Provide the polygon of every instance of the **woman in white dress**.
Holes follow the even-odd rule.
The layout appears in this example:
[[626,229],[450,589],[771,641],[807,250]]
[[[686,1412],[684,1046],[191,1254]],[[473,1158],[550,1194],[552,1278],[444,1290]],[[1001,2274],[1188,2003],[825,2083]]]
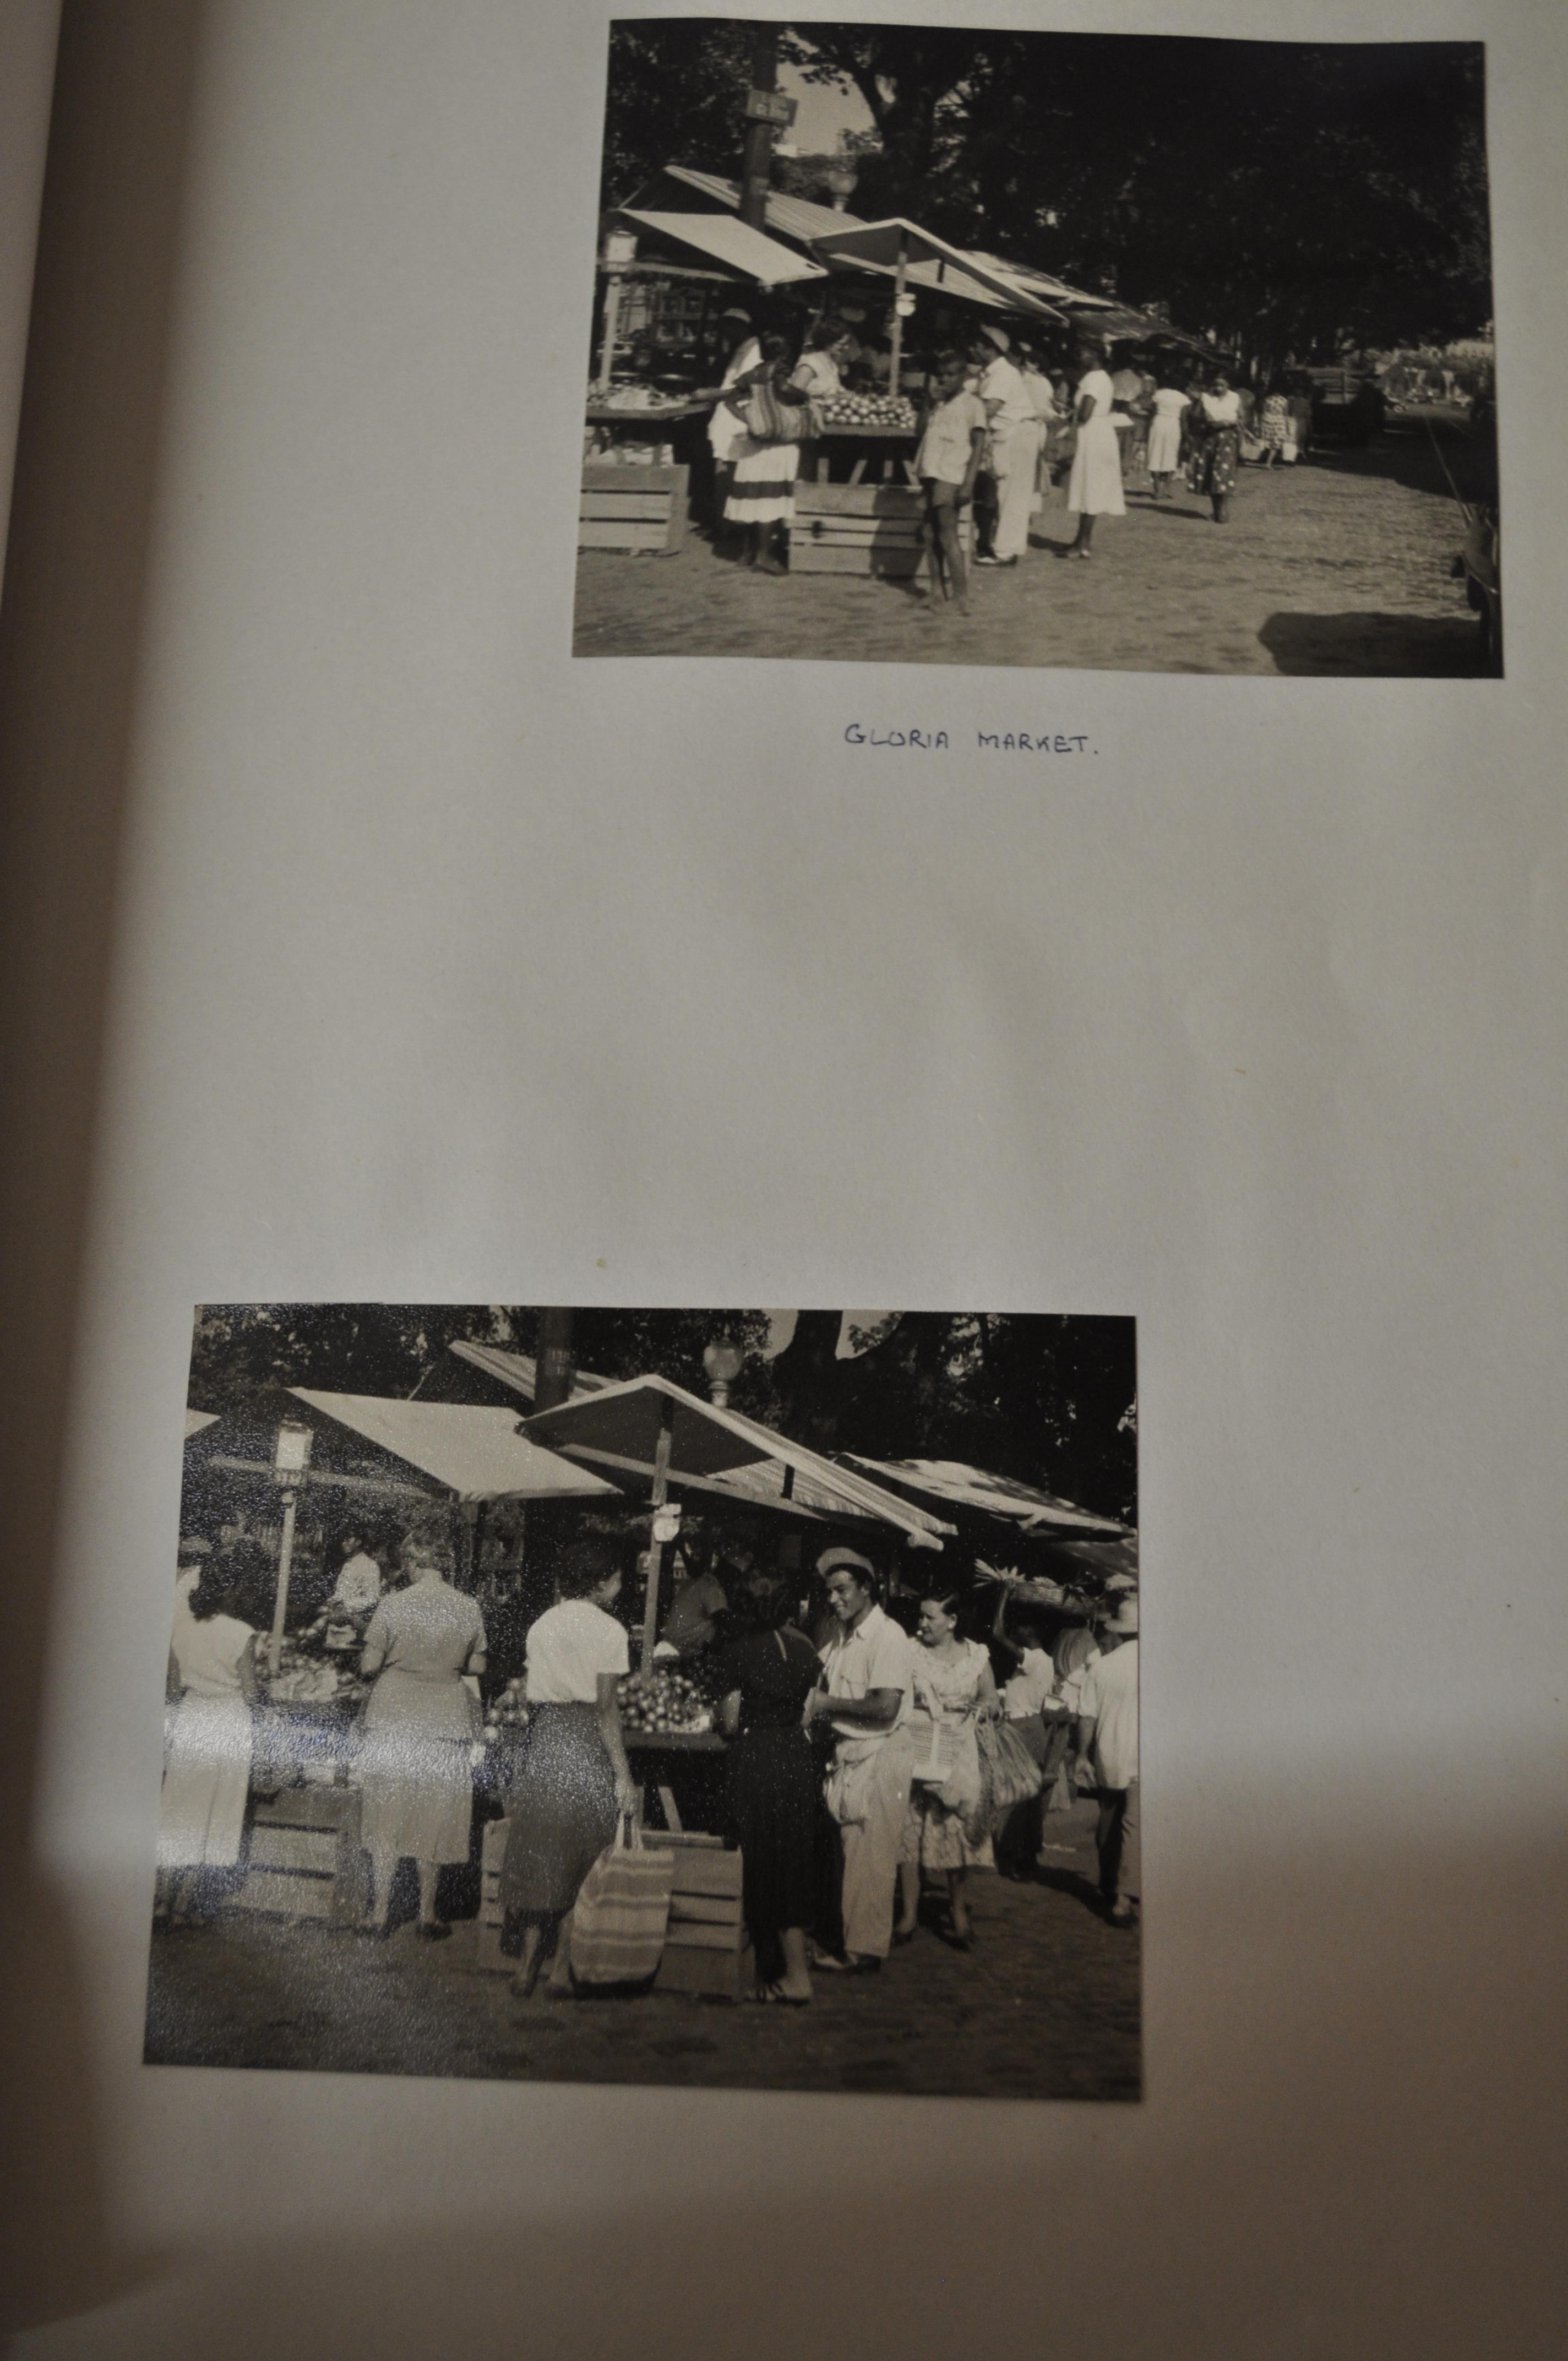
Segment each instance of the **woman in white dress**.
[[253,1628],[230,1611],[234,1603],[221,1568],[209,1560],[182,1607],[177,1603],[169,1668],[169,1716],[158,1847],[158,1914],[176,1925],[192,1925],[203,1909],[214,1880],[239,1863],[251,1775],[253,1730],[252,1708],[259,1694]]
[[1074,412],[1077,427],[1077,441],[1069,484],[1067,506],[1079,519],[1076,536],[1065,555],[1084,560],[1091,556],[1094,519],[1102,514],[1120,516],[1125,514],[1118,432],[1113,421],[1115,399],[1112,378],[1102,364],[1102,355],[1086,345],[1078,357],[1083,371],[1078,386]]
[[1146,458],[1154,499],[1164,499],[1180,465],[1184,416],[1190,403],[1190,396],[1165,377],[1153,395],[1153,415]]
[[[981,1817],[981,1778],[975,1723],[1000,1711],[987,1648],[957,1635],[957,1598],[931,1597],[921,1602],[913,1685],[915,1777],[901,1852],[899,1881],[901,1907],[893,1939],[907,1943],[916,1931],[923,1872],[946,1875],[952,1944],[962,1950],[971,1947],[972,1929],[962,1888],[970,1866],[992,1866],[992,1848]],[[941,1775],[922,1779],[923,1763]]]

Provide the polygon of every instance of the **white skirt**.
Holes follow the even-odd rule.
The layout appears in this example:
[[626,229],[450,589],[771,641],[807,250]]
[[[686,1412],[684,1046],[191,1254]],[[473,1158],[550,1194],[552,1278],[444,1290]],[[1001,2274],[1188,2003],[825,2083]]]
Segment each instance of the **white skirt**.
[[725,511],[727,521],[753,525],[793,518],[795,511],[795,488],[801,460],[798,444],[759,443],[747,434],[734,449],[735,471]]
[[159,1868],[234,1867],[239,1860],[250,1779],[253,1726],[250,1709],[242,1695],[203,1696],[187,1692],[173,1708],[160,1806],[158,1849]]
[[1108,514],[1120,516],[1125,514],[1118,433],[1108,415],[1091,420],[1080,427],[1068,490],[1067,508],[1081,514]]
[[1179,462],[1181,436],[1181,423],[1179,415],[1170,416],[1156,413],[1150,432],[1147,453],[1147,464],[1150,474],[1171,474],[1177,471]]

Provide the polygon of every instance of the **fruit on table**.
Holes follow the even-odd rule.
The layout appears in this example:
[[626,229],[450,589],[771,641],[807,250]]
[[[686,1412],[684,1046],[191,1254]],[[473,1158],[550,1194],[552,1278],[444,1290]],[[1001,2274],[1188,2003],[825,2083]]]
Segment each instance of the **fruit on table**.
[[915,407],[905,396],[850,394],[840,394],[824,401],[819,408],[825,424],[879,426],[913,432],[917,423]]
[[699,1686],[688,1675],[661,1665],[648,1672],[625,1675],[618,1684],[618,1698],[623,1729],[633,1734],[704,1731],[711,1728],[711,1715]]

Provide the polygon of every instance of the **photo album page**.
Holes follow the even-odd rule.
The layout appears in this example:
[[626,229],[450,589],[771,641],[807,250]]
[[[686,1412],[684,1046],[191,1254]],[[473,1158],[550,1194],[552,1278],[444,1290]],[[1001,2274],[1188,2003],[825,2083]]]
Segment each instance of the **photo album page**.
[[1525,0],[1168,1],[861,0],[855,17],[521,0],[66,1],[60,27],[0,637],[1,709],[24,788],[7,972],[16,1075],[17,1708],[10,1744],[12,2323],[22,2356],[849,2353],[1249,2356],[1545,2356],[1566,2290],[1537,2211],[1563,2122],[1551,2077],[1562,1938],[1565,901],[1561,612],[1564,27]]

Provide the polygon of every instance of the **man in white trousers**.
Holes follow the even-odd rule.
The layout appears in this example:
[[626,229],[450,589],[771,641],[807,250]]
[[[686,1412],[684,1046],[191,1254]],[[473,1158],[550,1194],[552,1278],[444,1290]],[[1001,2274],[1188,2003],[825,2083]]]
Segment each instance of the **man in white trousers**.
[[988,325],[976,342],[974,358],[982,365],[977,389],[990,419],[990,440],[998,501],[993,553],[980,553],[976,564],[1014,566],[1026,550],[1042,433],[1038,410],[1024,373],[1012,358],[1007,331]]
[[876,1573],[870,1560],[849,1547],[835,1547],[817,1561],[839,1628],[821,1652],[826,1684],[806,1699],[806,1721],[828,1718],[839,1741],[824,1791],[826,1806],[839,1825],[843,1852],[843,1956],[818,1954],[816,1965],[830,1972],[870,1974],[878,1971],[891,1949],[899,1857],[912,1781],[912,1642],[876,1603]]

